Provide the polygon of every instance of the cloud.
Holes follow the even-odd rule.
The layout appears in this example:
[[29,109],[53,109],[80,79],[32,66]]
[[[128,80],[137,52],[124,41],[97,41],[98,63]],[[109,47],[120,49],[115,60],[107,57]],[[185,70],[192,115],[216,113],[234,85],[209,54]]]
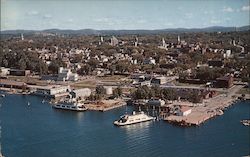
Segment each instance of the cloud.
[[67,20],[67,22],[72,23],[74,20],[70,18],[70,19]]
[[173,26],[174,24],[170,22],[167,22],[163,24],[166,26]]
[[47,19],[52,18],[52,15],[48,14],[46,14],[42,17]]
[[204,14],[208,15],[209,14],[213,14],[215,12],[212,10],[208,11],[206,10],[205,9]]
[[193,18],[193,14],[191,13],[185,13],[185,17],[189,19]]
[[40,12],[36,11],[33,10],[26,13],[29,15],[34,16],[40,14],[38,13]]
[[92,21],[99,22],[109,22],[111,20],[108,18],[97,18]]
[[235,10],[230,7],[224,7],[222,11],[225,12],[235,12],[233,11]]
[[209,23],[214,24],[218,24],[222,22],[219,20],[213,19],[209,21],[211,22]]
[[249,5],[247,6],[243,6],[241,9],[241,11],[250,11],[250,6]]
[[141,19],[137,21],[137,23],[142,24],[146,23],[147,21],[143,19]]

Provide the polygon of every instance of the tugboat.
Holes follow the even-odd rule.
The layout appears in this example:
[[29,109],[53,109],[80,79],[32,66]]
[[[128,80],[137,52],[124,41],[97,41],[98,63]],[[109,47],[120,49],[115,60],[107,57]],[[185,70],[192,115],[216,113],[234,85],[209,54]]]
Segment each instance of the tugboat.
[[59,102],[58,104],[52,105],[53,108],[58,109],[70,110],[75,111],[86,111],[87,109],[84,105],[84,104],[74,101],[66,101],[64,102]]
[[133,115],[126,114],[121,116],[119,120],[114,121],[114,124],[118,126],[122,126],[138,123],[154,120],[157,118],[149,116],[142,111],[138,112],[133,111],[132,114]]

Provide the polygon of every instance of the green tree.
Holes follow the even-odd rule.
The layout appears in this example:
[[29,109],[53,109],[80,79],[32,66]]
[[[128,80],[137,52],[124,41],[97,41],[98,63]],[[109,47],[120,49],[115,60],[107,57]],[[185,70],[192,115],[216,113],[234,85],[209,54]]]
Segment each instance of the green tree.
[[96,94],[103,95],[104,95],[106,90],[105,89],[104,87],[100,85],[101,86],[97,86],[96,89]]
[[116,97],[120,97],[122,94],[122,90],[120,86],[119,86],[115,89],[114,90],[113,95]]

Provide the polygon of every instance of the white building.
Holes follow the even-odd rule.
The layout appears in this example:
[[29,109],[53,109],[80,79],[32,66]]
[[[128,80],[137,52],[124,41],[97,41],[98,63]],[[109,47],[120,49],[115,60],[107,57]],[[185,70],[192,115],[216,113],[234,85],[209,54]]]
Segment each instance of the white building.
[[69,91],[70,87],[68,86],[52,85],[54,86],[30,86],[28,87],[34,90],[35,90],[35,94],[45,96],[53,97],[58,94],[67,93]]
[[179,110],[177,111],[177,115],[180,116],[186,116],[190,114],[192,110],[190,107],[186,106],[181,106]]
[[88,88],[84,88],[80,89],[77,89],[73,90],[70,92],[73,98],[79,99],[83,99],[91,95],[91,90]]
[[223,55],[224,58],[230,58],[231,56],[231,50],[226,50]]
[[144,60],[144,64],[151,64],[155,65],[156,63],[155,58],[154,60],[151,56],[150,58]]
[[10,70],[9,72],[10,68],[0,67],[0,72],[1,70],[0,75],[1,76],[5,76],[10,74]]
[[113,90],[112,86],[104,86],[104,87],[106,91],[107,96],[108,95],[112,95],[113,94]]
[[78,79],[78,74],[74,73],[72,73],[70,69],[65,69],[67,68],[60,67],[58,72],[58,76],[57,80],[60,81],[77,81]]
[[164,106],[165,105],[165,101],[160,99],[152,99],[148,101],[147,104],[149,105],[160,106]]
[[161,85],[167,83],[167,78],[163,76],[158,76],[160,77],[156,77],[152,79],[151,83]]
[[21,39],[23,42],[24,38],[23,34],[21,34],[21,35]]
[[115,46],[118,45],[119,42],[118,39],[113,36],[112,36],[110,44],[111,46]]

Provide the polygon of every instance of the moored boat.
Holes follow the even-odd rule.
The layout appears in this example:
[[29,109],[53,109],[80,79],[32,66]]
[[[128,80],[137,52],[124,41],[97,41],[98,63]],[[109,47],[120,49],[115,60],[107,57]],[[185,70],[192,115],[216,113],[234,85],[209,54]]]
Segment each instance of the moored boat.
[[84,104],[76,102],[63,102],[56,104],[52,106],[53,108],[60,109],[68,110],[77,111],[86,111],[87,109],[84,105]]
[[241,123],[246,126],[250,126],[250,120],[242,120]]

